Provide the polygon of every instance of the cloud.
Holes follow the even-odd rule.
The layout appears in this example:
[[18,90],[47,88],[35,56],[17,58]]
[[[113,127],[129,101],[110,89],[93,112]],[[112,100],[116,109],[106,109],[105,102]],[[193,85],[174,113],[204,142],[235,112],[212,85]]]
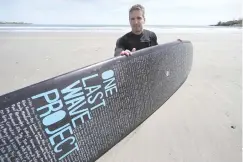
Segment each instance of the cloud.
[[215,23],[220,20],[224,21],[235,18],[239,18],[241,15],[241,6],[242,2],[239,0],[197,0],[199,1],[183,0],[118,0],[114,1],[110,0],[104,0],[100,1],[96,0],[27,0],[0,0],[0,21],[22,21],[36,23],[46,23],[51,24],[55,23],[64,24],[128,24],[128,11],[131,6],[135,4],[140,3],[145,6],[146,12],[146,23],[151,24],[171,24],[200,25],[204,24],[205,25]]
[[174,24],[197,25],[202,25],[215,24],[220,20],[225,21],[239,18],[241,15],[241,4],[242,4],[241,0],[197,0],[193,1],[189,0],[174,0],[166,1],[156,0],[151,1],[146,1],[145,3],[146,11],[147,23],[152,24],[169,24],[173,25]]

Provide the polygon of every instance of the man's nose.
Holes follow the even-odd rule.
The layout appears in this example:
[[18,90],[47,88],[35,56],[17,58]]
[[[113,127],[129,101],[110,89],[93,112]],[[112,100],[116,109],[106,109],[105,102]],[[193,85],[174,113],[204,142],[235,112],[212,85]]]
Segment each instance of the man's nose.
[[137,18],[136,20],[135,18],[135,24],[139,23],[138,22]]

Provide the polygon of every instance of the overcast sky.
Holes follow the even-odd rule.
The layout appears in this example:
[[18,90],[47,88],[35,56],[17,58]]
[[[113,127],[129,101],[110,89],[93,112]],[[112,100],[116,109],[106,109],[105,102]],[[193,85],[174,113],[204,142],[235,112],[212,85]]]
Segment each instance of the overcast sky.
[[41,0],[0,0],[0,21],[22,21],[30,23],[43,24],[128,24],[128,11],[131,5],[139,3],[145,7],[146,17],[146,24],[169,25],[203,25],[216,24],[219,20],[224,21],[234,19],[238,19],[242,15],[241,11],[242,5],[241,0],[113,0]]

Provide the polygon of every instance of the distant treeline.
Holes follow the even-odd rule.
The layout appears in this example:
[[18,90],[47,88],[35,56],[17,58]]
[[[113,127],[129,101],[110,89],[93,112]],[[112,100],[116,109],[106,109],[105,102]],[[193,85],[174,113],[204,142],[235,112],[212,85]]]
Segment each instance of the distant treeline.
[[242,26],[242,19],[237,19],[239,20],[234,20],[223,22],[220,21],[215,25],[212,26]]
[[0,21],[0,24],[30,24],[32,23],[19,22],[10,22]]

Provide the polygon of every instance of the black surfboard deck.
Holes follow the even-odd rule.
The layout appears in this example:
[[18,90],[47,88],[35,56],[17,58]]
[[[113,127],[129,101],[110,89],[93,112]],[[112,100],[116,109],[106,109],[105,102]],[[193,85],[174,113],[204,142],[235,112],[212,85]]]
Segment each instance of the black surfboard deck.
[[20,162],[43,161],[53,162],[57,161],[72,162],[94,161],[104,154],[143,122],[159,108],[177,91],[187,78],[191,70],[193,57],[193,47],[190,41],[176,41],[141,50],[128,57],[124,56],[115,57],[56,77],[18,90],[4,95],[0,97],[0,161]]

